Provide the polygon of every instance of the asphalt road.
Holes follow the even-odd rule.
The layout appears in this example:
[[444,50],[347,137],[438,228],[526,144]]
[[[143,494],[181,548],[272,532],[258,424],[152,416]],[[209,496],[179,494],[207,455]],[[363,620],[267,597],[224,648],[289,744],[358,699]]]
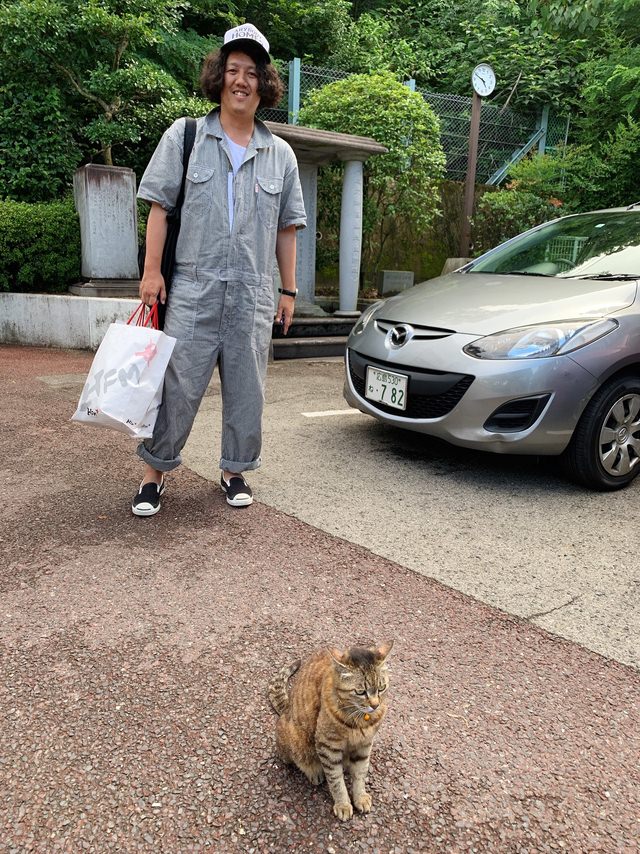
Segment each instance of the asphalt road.
[[[247,510],[231,509],[217,483],[219,397],[214,384],[205,402],[186,457],[214,483],[185,466],[170,475],[161,513],[145,520],[131,516],[130,501],[142,470],[127,436],[69,422],[91,361],[91,353],[0,346],[0,425],[5,447],[0,470],[0,854],[109,854],[304,854],[541,854],[545,852],[624,854],[638,850],[640,835],[640,678],[636,670],[613,659],[633,658],[633,609],[610,592],[634,586],[613,573],[613,563],[633,548],[631,513],[636,491],[611,497],[581,494],[534,461],[495,460],[398,435],[357,414],[325,414],[342,408],[340,367],[336,362],[276,363],[271,368],[264,467],[252,477],[258,500]],[[266,700],[267,684],[279,667],[325,643],[342,646],[393,637],[389,714],[375,739],[369,785],[375,801],[372,812],[342,825],[333,816],[327,787],[312,788],[298,771],[283,766],[274,755],[275,717]],[[569,625],[579,644],[505,612],[547,608],[576,588],[583,609],[602,587],[603,604]],[[571,587],[572,552],[581,588]],[[598,645],[612,648],[605,656],[591,650]]]
[[[616,660],[640,668],[640,529],[634,516],[640,500],[640,482],[618,493],[591,493],[566,481],[553,458],[500,456],[454,448],[442,442],[385,426],[347,407],[342,395],[342,360],[277,361],[270,366],[265,413],[263,467],[250,478],[258,500],[330,533],[362,546],[379,555]],[[220,394],[215,378],[200,413],[183,458],[189,467],[208,479],[218,480]]]

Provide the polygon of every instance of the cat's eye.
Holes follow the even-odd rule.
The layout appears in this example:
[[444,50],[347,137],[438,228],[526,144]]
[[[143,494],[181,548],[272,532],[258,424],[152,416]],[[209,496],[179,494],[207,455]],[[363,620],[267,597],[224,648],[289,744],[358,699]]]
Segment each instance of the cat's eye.
[[378,691],[380,692],[378,693],[383,693],[387,688],[389,686],[384,685],[384,686],[379,687]]
[[366,690],[360,691],[355,690],[354,693],[359,696],[364,696],[368,693],[367,692]]

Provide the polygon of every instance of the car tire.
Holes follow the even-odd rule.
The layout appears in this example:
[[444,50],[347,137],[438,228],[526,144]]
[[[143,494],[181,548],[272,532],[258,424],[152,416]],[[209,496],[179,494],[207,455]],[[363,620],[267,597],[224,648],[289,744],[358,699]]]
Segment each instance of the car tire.
[[570,444],[563,455],[565,470],[571,479],[594,490],[611,491],[626,487],[640,472],[640,376],[626,375],[612,380],[601,387],[588,404],[575,430]]

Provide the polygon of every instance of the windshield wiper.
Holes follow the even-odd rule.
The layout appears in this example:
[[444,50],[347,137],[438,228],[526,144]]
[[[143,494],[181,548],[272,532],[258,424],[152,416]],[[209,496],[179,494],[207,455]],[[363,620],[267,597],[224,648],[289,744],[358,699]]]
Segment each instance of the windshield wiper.
[[[491,272],[482,270],[477,272],[481,272],[490,275],[522,275],[542,277],[555,277],[555,274],[549,274],[538,272],[529,272],[525,270],[494,271]],[[476,272],[472,269],[467,272]]]
[[640,279],[640,274],[617,273],[600,273],[597,274],[578,276],[572,278],[598,280],[635,280]]

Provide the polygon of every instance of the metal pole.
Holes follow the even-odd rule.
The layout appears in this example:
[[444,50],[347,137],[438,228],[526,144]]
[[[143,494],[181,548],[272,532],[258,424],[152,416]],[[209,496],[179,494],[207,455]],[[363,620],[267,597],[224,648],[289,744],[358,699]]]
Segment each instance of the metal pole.
[[474,91],[472,101],[472,106],[467,170],[464,193],[463,212],[459,250],[461,258],[468,258],[470,250],[471,218],[473,213],[476,170],[482,98]]
[[538,144],[538,154],[543,155],[545,152],[547,135],[549,120],[550,107],[548,104],[543,107],[539,117],[539,128],[543,129],[544,132]]
[[298,121],[298,115],[300,107],[301,58],[295,58],[289,62],[288,91],[288,123],[295,125]]

